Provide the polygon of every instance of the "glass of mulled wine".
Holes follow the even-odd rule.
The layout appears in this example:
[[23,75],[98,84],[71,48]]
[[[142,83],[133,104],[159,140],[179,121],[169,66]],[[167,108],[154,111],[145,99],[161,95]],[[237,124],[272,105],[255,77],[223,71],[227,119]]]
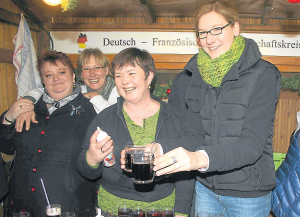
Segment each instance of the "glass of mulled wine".
[[47,217],[60,217],[61,213],[61,206],[58,204],[53,204],[49,206],[47,206],[46,211]]
[[132,159],[131,157],[132,163],[132,178],[135,184],[146,184],[151,183],[153,182],[155,173],[154,173],[153,169],[153,165],[154,157],[153,153],[148,152],[145,152],[141,153],[136,153],[132,154]]
[[145,148],[144,146],[138,146],[131,144],[129,145],[125,145],[125,151],[126,155],[125,160],[125,168],[124,170],[128,172],[132,172],[132,167],[131,158],[132,154],[137,153],[143,153]]
[[170,206],[165,206],[161,207],[161,217],[174,217],[174,208]]

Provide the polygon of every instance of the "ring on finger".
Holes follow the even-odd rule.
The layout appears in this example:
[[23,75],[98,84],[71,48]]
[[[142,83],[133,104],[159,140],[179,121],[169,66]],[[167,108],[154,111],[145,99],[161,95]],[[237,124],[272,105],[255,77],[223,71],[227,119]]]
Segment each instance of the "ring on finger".
[[20,105],[20,109],[22,109],[22,105]]
[[172,157],[173,163],[174,164],[178,162],[175,156]]

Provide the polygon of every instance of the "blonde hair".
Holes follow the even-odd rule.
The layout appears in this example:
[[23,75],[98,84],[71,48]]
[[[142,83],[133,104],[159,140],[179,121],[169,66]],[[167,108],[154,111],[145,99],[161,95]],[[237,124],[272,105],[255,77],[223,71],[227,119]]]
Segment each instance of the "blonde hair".
[[108,67],[109,69],[108,75],[112,76],[110,63],[108,59],[99,48],[87,48],[83,50],[78,57],[77,62],[77,66],[80,77],[81,77],[82,70],[82,66],[87,63],[88,63],[91,56],[94,56],[95,58],[96,63],[97,63],[100,65],[106,67],[104,68]]
[[197,33],[199,31],[198,26],[200,18],[204,15],[208,13],[213,11],[223,16],[227,21],[229,23],[233,26],[235,22],[238,22],[238,13],[237,8],[226,1],[218,1],[216,0],[204,5],[196,11],[195,16],[195,28]]

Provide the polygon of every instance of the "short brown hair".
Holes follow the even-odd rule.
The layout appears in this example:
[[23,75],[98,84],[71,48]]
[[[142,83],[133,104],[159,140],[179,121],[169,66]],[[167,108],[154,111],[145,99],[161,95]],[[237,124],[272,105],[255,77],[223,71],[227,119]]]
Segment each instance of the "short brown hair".
[[71,61],[68,56],[64,53],[53,50],[52,50],[44,53],[42,56],[38,58],[38,62],[37,67],[40,74],[41,79],[43,80],[42,71],[42,69],[46,62],[50,62],[52,64],[57,65],[57,61],[61,62],[64,65],[68,67],[69,67],[70,72],[73,73],[75,72],[74,69],[73,65]]
[[137,48],[132,47],[123,50],[116,55],[113,59],[112,62],[112,72],[114,76],[116,70],[120,69],[127,65],[130,65],[134,67],[136,66],[136,64],[140,66],[144,71],[145,72],[145,76],[147,79],[151,70],[154,74],[155,77],[156,72],[154,60],[148,51]]
[[97,63],[102,66],[106,68],[107,66],[109,69],[108,75],[112,76],[111,72],[111,68],[110,63],[108,59],[104,53],[98,48],[87,48],[83,50],[78,57],[77,62],[77,67],[80,77],[81,77],[82,70],[82,66],[88,62],[91,56],[94,56]]
[[238,13],[237,8],[226,1],[218,1],[216,0],[204,5],[197,10],[195,16],[195,28],[197,33],[199,31],[198,26],[200,17],[208,13],[213,11],[216,12],[224,17],[227,21],[229,23],[233,26],[235,22],[238,22]]

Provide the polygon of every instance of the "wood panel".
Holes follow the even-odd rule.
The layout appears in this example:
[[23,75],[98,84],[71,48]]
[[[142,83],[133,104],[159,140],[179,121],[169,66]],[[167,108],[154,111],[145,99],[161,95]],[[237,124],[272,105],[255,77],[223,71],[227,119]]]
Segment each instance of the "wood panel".
[[279,100],[277,106],[275,121],[274,126],[273,148],[274,152],[285,153],[286,153],[289,146],[289,143],[290,137],[292,133],[295,129],[297,125],[297,121],[296,116],[297,116],[297,112],[300,111],[300,98],[297,92],[283,91],[281,91]]

